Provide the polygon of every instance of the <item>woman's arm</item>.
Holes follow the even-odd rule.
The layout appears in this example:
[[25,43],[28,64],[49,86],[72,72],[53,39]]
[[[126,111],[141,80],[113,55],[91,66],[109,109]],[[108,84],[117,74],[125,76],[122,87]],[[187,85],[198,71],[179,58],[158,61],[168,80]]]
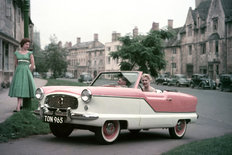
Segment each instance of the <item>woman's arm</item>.
[[30,61],[31,65],[30,66],[30,70],[33,71],[34,69],[34,57],[32,53],[30,56]]

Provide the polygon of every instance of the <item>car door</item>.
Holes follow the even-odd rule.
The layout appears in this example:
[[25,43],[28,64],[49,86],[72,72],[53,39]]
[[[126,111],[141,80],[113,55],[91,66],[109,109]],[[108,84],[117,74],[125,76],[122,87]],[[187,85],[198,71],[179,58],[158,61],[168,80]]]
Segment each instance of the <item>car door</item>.
[[141,104],[141,113],[140,111],[141,120],[140,125],[146,128],[155,127],[160,127],[167,126],[167,127],[173,124],[173,122],[172,115],[169,115],[173,112],[177,112],[175,111],[176,107],[174,106],[180,103],[177,93],[165,93],[167,92],[162,93],[148,92],[144,92],[145,98],[145,102]]

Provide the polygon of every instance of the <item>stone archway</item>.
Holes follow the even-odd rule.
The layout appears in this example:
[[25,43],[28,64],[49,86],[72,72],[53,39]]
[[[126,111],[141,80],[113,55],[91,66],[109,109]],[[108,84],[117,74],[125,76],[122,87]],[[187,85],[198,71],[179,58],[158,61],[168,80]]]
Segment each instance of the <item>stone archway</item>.
[[219,40],[220,38],[219,34],[218,33],[214,33],[212,34],[208,37],[209,42],[211,40]]

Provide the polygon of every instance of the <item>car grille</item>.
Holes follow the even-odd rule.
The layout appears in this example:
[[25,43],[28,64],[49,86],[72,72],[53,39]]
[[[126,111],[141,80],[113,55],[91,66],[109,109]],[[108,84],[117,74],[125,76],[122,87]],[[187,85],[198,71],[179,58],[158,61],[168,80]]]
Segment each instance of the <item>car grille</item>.
[[45,105],[46,103],[49,107],[58,108],[66,108],[70,107],[72,109],[77,109],[78,107],[78,99],[74,97],[67,95],[62,95],[58,94],[60,95],[51,95],[47,96],[45,100]]

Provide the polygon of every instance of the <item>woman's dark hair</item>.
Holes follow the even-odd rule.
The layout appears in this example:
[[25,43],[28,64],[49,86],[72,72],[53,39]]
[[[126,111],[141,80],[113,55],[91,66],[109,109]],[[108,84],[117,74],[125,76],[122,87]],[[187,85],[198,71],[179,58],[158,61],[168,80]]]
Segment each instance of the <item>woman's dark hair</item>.
[[30,39],[26,38],[25,38],[23,39],[22,39],[20,43],[20,44],[22,48],[24,44],[28,42],[30,43],[31,42]]

